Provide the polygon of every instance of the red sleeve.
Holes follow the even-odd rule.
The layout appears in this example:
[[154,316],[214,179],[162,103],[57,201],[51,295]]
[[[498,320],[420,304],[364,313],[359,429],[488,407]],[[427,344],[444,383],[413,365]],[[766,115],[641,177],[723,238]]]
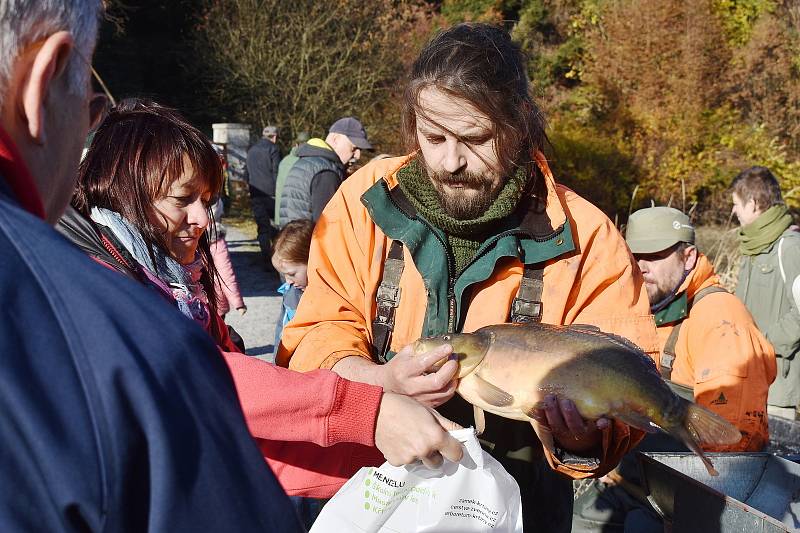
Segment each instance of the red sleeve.
[[277,441],[292,441],[307,442],[326,447],[343,442],[374,446],[374,431],[383,391],[380,387],[349,381],[326,369],[305,373],[296,372],[237,352],[222,352],[232,374],[250,432],[256,438]]

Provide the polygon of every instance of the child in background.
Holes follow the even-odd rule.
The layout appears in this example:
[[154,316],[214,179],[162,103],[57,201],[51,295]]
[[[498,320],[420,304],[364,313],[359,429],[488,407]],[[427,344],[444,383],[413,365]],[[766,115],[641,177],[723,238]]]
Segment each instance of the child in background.
[[278,273],[284,277],[285,281],[277,290],[283,297],[281,311],[276,324],[274,347],[276,352],[281,338],[283,327],[293,318],[303,292],[307,284],[307,265],[312,234],[315,224],[309,220],[296,220],[289,223],[279,232],[274,241],[273,246],[272,264]]
[[[274,351],[277,352],[284,326],[294,317],[301,297],[308,281],[307,274],[307,266],[314,223],[309,220],[295,220],[287,224],[276,236],[273,245],[272,265],[285,281],[277,290],[283,295],[281,311],[276,324],[274,346]],[[322,508],[323,500],[290,495],[290,500],[294,506],[304,525],[310,529]]]
[[225,238],[226,229],[221,220],[223,212],[223,205],[222,200],[218,199],[211,209],[214,222],[213,228],[208,228],[211,254],[215,268],[219,274],[215,281],[215,289],[217,297],[217,310],[220,316],[225,317],[232,307],[239,311],[241,315],[245,314],[247,308],[241,295],[237,279],[233,267]]

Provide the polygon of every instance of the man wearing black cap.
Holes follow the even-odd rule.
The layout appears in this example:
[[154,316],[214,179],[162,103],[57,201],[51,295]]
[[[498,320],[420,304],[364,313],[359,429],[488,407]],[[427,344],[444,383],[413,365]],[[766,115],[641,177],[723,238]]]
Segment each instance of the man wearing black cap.
[[345,169],[347,165],[355,162],[361,157],[361,150],[371,150],[372,146],[367,139],[367,134],[361,122],[353,117],[346,117],[338,120],[332,124],[325,139],[313,138],[298,148],[297,153],[298,160],[293,164],[286,178],[280,200],[279,218],[281,227],[293,220],[308,219],[316,222],[323,210],[346,176]]
[[262,132],[262,138],[248,150],[246,159],[248,175],[249,190],[253,215],[257,225],[258,240],[262,255],[264,267],[268,270],[272,270],[271,259],[271,247],[270,242],[273,236],[272,221],[274,217],[276,185],[276,181],[281,155],[277,143],[278,130],[277,126],[267,125]]

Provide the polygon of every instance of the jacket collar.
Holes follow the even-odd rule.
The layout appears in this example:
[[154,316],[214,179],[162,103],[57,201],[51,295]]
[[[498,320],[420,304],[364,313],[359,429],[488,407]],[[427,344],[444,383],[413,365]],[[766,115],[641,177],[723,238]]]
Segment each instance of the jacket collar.
[[3,180],[10,191],[22,208],[41,219],[45,219],[45,212],[37,186],[27,166],[18,151],[13,141],[4,129],[0,126],[0,180]]
[[696,293],[709,286],[720,284],[719,277],[715,272],[713,266],[706,256],[698,252],[697,262],[694,269],[689,273],[679,287],[674,300],[664,308],[654,314],[655,321],[657,326],[673,323],[685,319],[688,315],[691,303]]
[[325,141],[317,138],[313,138],[306,143],[300,145],[297,150],[296,154],[299,158],[306,157],[321,157],[333,162],[339,166],[344,167],[338,155]]

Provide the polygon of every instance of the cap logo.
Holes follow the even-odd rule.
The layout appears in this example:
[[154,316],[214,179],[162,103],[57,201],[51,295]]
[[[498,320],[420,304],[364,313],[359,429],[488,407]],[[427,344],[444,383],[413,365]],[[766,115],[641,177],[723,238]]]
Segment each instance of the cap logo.
[[672,225],[675,230],[680,230],[681,226],[681,224],[679,221],[675,220],[676,221],[673,221]]

